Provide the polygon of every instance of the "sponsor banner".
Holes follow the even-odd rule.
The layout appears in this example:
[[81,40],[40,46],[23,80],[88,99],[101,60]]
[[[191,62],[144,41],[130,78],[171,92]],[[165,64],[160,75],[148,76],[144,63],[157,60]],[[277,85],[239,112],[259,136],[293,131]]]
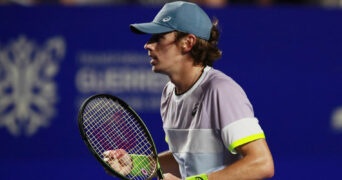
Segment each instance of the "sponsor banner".
[[[111,179],[91,155],[82,141],[77,126],[78,108],[84,99],[96,93],[109,93],[120,97],[129,103],[142,117],[151,131],[159,151],[167,150],[159,112],[160,95],[164,85],[169,80],[166,76],[153,73],[149,64],[149,58],[143,46],[150,36],[132,34],[129,29],[130,23],[151,21],[159,8],[155,7],[121,6],[91,7],[35,6],[31,7],[9,6],[0,6],[0,38],[0,140],[1,144],[0,153],[1,179]],[[214,66],[235,79],[245,90],[253,105],[255,113],[264,129],[269,144],[274,156],[279,179],[294,179],[290,172],[304,173],[308,179],[322,178],[331,179],[338,177],[336,172],[340,159],[339,154],[342,150],[342,82],[342,34],[342,25],[338,23],[342,17],[342,10],[311,8],[259,8],[228,7],[220,9],[207,9],[210,16],[218,18],[222,31],[220,45],[224,56]],[[311,177],[312,169],[328,169],[329,173],[315,174]],[[322,165],[312,163],[317,158]],[[63,173],[56,173],[55,169],[59,169]],[[12,170],[19,168],[22,173]],[[332,145],[327,147],[321,143]]]

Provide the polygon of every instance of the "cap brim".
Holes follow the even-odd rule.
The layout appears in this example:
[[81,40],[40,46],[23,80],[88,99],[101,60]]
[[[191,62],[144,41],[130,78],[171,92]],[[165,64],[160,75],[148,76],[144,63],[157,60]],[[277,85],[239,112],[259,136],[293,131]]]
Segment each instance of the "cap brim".
[[132,24],[130,26],[131,31],[138,34],[157,34],[162,33],[169,32],[173,31],[173,29],[157,24],[153,22],[148,22],[150,23],[146,23]]

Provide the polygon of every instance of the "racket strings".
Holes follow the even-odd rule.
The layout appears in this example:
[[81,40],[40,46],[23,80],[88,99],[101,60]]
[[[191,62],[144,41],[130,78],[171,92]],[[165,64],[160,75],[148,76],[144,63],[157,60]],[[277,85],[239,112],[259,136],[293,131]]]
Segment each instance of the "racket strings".
[[[84,121],[83,123],[85,131],[91,145],[98,155],[103,159],[103,152],[109,150],[122,149],[126,150],[129,154],[144,155],[149,157],[150,161],[149,165],[152,166],[148,169],[145,169],[141,174],[137,175],[128,174],[127,177],[131,179],[145,179],[153,174],[157,166],[154,153],[152,150],[153,147],[141,124],[136,121],[136,116],[131,112],[125,108],[119,103],[110,99],[102,97],[102,98],[91,101],[84,110],[83,117]],[[134,166],[142,166],[145,162],[136,161]]]

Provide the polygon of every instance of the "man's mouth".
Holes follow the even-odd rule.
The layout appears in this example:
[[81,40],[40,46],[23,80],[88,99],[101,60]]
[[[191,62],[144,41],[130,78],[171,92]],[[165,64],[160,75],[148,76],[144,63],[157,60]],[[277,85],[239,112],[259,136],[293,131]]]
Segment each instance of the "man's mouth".
[[157,57],[149,54],[150,59],[151,57],[150,64],[152,65],[156,65],[157,61]]
[[157,60],[153,58],[150,60],[150,64],[154,66],[155,65],[157,64]]

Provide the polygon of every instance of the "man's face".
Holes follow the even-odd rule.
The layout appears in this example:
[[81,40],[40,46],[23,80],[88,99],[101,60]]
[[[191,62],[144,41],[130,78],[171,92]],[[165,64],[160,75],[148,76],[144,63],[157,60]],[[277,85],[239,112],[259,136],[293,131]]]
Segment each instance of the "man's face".
[[144,49],[148,50],[148,54],[151,58],[150,63],[152,65],[152,69],[154,72],[161,73],[168,75],[172,74],[173,72],[177,70],[177,65],[179,65],[179,62],[182,54],[181,49],[178,45],[175,32],[167,32],[169,33],[156,34],[152,35],[152,36],[149,41],[145,44]]

